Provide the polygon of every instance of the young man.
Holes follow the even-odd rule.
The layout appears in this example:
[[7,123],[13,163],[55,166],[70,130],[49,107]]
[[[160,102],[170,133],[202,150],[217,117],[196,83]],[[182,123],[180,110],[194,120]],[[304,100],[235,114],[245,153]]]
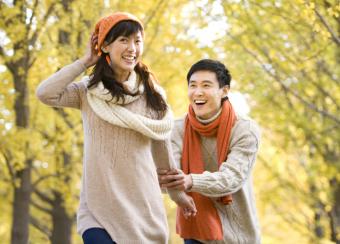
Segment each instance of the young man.
[[194,199],[197,209],[197,215],[185,220],[182,209],[177,209],[177,221],[176,228],[177,232],[184,240],[185,244],[194,243],[232,243],[255,244],[260,243],[260,231],[256,214],[255,199],[253,194],[251,174],[258,149],[260,137],[260,132],[256,123],[250,119],[236,114],[228,99],[228,94],[231,77],[226,67],[220,62],[208,59],[204,59],[193,65],[187,74],[188,88],[188,95],[190,102],[188,113],[184,118],[176,120],[172,135],[173,150],[180,170],[168,170],[158,169],[159,182],[163,188],[184,190]]

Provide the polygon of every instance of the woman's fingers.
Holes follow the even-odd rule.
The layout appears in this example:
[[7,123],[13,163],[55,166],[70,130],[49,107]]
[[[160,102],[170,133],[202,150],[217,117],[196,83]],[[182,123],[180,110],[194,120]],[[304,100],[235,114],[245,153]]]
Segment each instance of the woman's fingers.
[[197,210],[193,199],[191,197],[190,201],[192,209],[191,212],[192,215],[195,216],[197,212]]

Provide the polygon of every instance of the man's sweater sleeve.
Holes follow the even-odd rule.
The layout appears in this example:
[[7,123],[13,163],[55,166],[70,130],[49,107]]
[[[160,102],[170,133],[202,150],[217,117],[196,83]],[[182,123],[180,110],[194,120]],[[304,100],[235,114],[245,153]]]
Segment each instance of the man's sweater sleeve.
[[36,95],[40,101],[50,106],[59,107],[70,107],[79,109],[81,105],[80,90],[86,86],[73,82],[80,74],[86,70],[86,67],[78,60],[64,67],[57,72],[52,75],[42,82],[39,85],[36,91]]
[[255,160],[259,145],[260,135],[260,131],[256,123],[251,120],[244,120],[237,125],[233,130],[231,137],[230,146],[228,154],[227,161],[220,165],[219,171],[213,173],[206,171],[201,174],[191,174],[193,181],[193,185],[190,191],[197,192],[209,197],[221,197],[238,191],[243,185],[248,178],[252,170]]

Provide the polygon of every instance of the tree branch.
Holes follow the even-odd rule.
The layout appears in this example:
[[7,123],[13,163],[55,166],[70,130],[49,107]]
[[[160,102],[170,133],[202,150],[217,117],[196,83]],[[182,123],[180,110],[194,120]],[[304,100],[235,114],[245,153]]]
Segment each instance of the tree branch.
[[30,222],[33,226],[44,234],[50,239],[51,237],[51,232],[48,227],[44,225],[34,217],[32,216],[30,216]]
[[26,33],[29,33],[31,29],[32,25],[32,22],[35,15],[35,13],[37,9],[38,3],[40,1],[36,0],[35,0],[32,11],[32,14],[27,25],[28,27],[28,32]]
[[52,177],[56,177],[59,175],[55,174],[46,174],[48,175],[41,176],[39,179],[32,183],[32,187],[33,187],[35,188],[38,184],[44,180],[45,180]]
[[314,105],[314,104],[310,103],[299,95],[297,92],[291,89],[286,85],[285,85],[279,77],[268,70],[265,65],[259,58],[256,54],[246,47],[242,42],[232,35],[230,34],[226,34],[229,36],[237,43],[250,55],[258,62],[267,74],[279,83],[282,88],[282,89],[287,91],[300,101],[303,104],[310,109],[332,120],[338,124],[340,124],[340,119],[324,110],[321,109]]
[[2,151],[2,154],[5,160],[6,164],[7,167],[11,178],[11,183],[14,189],[16,187],[15,183],[16,175],[15,177],[15,172],[11,164],[10,163],[10,159],[6,154],[6,153]]
[[28,41],[28,42],[30,45],[34,45],[40,33],[40,32],[46,24],[47,22],[47,20],[54,10],[56,4],[54,1],[49,7],[45,15],[42,20],[41,22],[40,20],[41,25],[36,30],[33,34],[31,38]]
[[32,198],[30,202],[32,205],[33,206],[39,210],[46,213],[50,215],[52,214],[52,210],[42,206],[38,204],[34,201],[33,202]]
[[56,111],[59,116],[61,116],[69,128],[72,129],[74,128],[74,126],[72,122],[73,121],[68,120],[67,118],[67,114],[63,108],[54,108],[53,107],[54,111]]
[[52,205],[53,203],[53,199],[50,198],[36,188],[32,191],[41,199],[41,200]]
[[151,11],[147,11],[152,13],[150,14],[149,14],[143,22],[144,28],[146,30],[149,23],[153,19],[156,14],[160,12],[159,10],[160,10],[162,4],[167,2],[163,0],[159,0],[155,6]]
[[5,57],[6,57],[4,48],[2,48],[4,47],[0,45],[0,56]]
[[326,21],[324,17],[323,17],[317,9],[314,10],[317,16],[318,16],[322,23],[326,28],[331,35],[334,42],[339,46],[340,46],[340,39],[334,31],[329,25]]

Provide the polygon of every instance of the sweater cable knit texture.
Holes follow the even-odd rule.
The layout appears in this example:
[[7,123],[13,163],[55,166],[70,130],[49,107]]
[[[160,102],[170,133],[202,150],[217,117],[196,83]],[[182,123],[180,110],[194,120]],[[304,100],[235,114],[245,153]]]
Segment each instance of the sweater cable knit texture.
[[[103,84],[100,81],[99,86],[87,91],[87,99],[93,111],[102,119],[110,123],[121,127],[128,128],[138,131],[144,135],[157,140],[163,140],[170,137],[173,118],[170,110],[168,110],[164,118],[160,120],[155,119],[151,119],[142,115],[132,112],[121,105],[130,103],[138,99],[141,95],[133,96],[125,95],[124,101],[113,99],[108,90],[104,88]],[[128,87],[133,88],[130,90],[137,90],[142,93],[144,90],[142,85],[137,86],[136,73],[133,71],[130,75],[128,81],[126,81]],[[155,90],[162,94],[163,90],[158,85],[154,83]]]
[[[203,162],[205,171],[201,174],[191,174],[193,182],[192,188],[189,190],[200,193],[212,199],[217,210],[222,223],[223,233],[224,240],[216,241],[209,241],[199,240],[205,244],[257,244],[261,243],[260,236],[260,229],[256,213],[255,198],[253,193],[251,172],[254,165],[260,139],[260,132],[256,123],[247,117],[238,116],[231,133],[230,142],[227,161],[222,163],[218,168],[217,160],[216,137],[207,137],[201,136]],[[184,118],[176,120],[172,134],[172,145],[176,162],[179,168],[180,166],[183,145],[184,129]],[[220,197],[230,194],[233,194],[233,202],[229,205],[223,205],[216,201]]]
[[[156,172],[156,167],[165,168],[176,168],[171,147],[170,138],[165,140],[155,140],[142,134],[138,131],[112,124],[100,118],[89,105],[87,97],[87,77],[79,82],[74,82],[79,75],[85,71],[85,67],[79,60],[64,67],[41,83],[37,89],[37,96],[42,102],[51,106],[64,107],[70,107],[80,109],[83,121],[84,139],[84,153],[82,183],[79,208],[77,214],[77,225],[78,231],[81,235],[85,230],[94,227],[105,228],[115,242],[122,244],[168,244],[168,228],[166,216]],[[154,111],[146,106],[146,98],[143,93],[138,99],[122,106],[131,112],[149,118],[155,118]],[[185,192],[169,191],[170,197],[176,201],[185,196]]]

